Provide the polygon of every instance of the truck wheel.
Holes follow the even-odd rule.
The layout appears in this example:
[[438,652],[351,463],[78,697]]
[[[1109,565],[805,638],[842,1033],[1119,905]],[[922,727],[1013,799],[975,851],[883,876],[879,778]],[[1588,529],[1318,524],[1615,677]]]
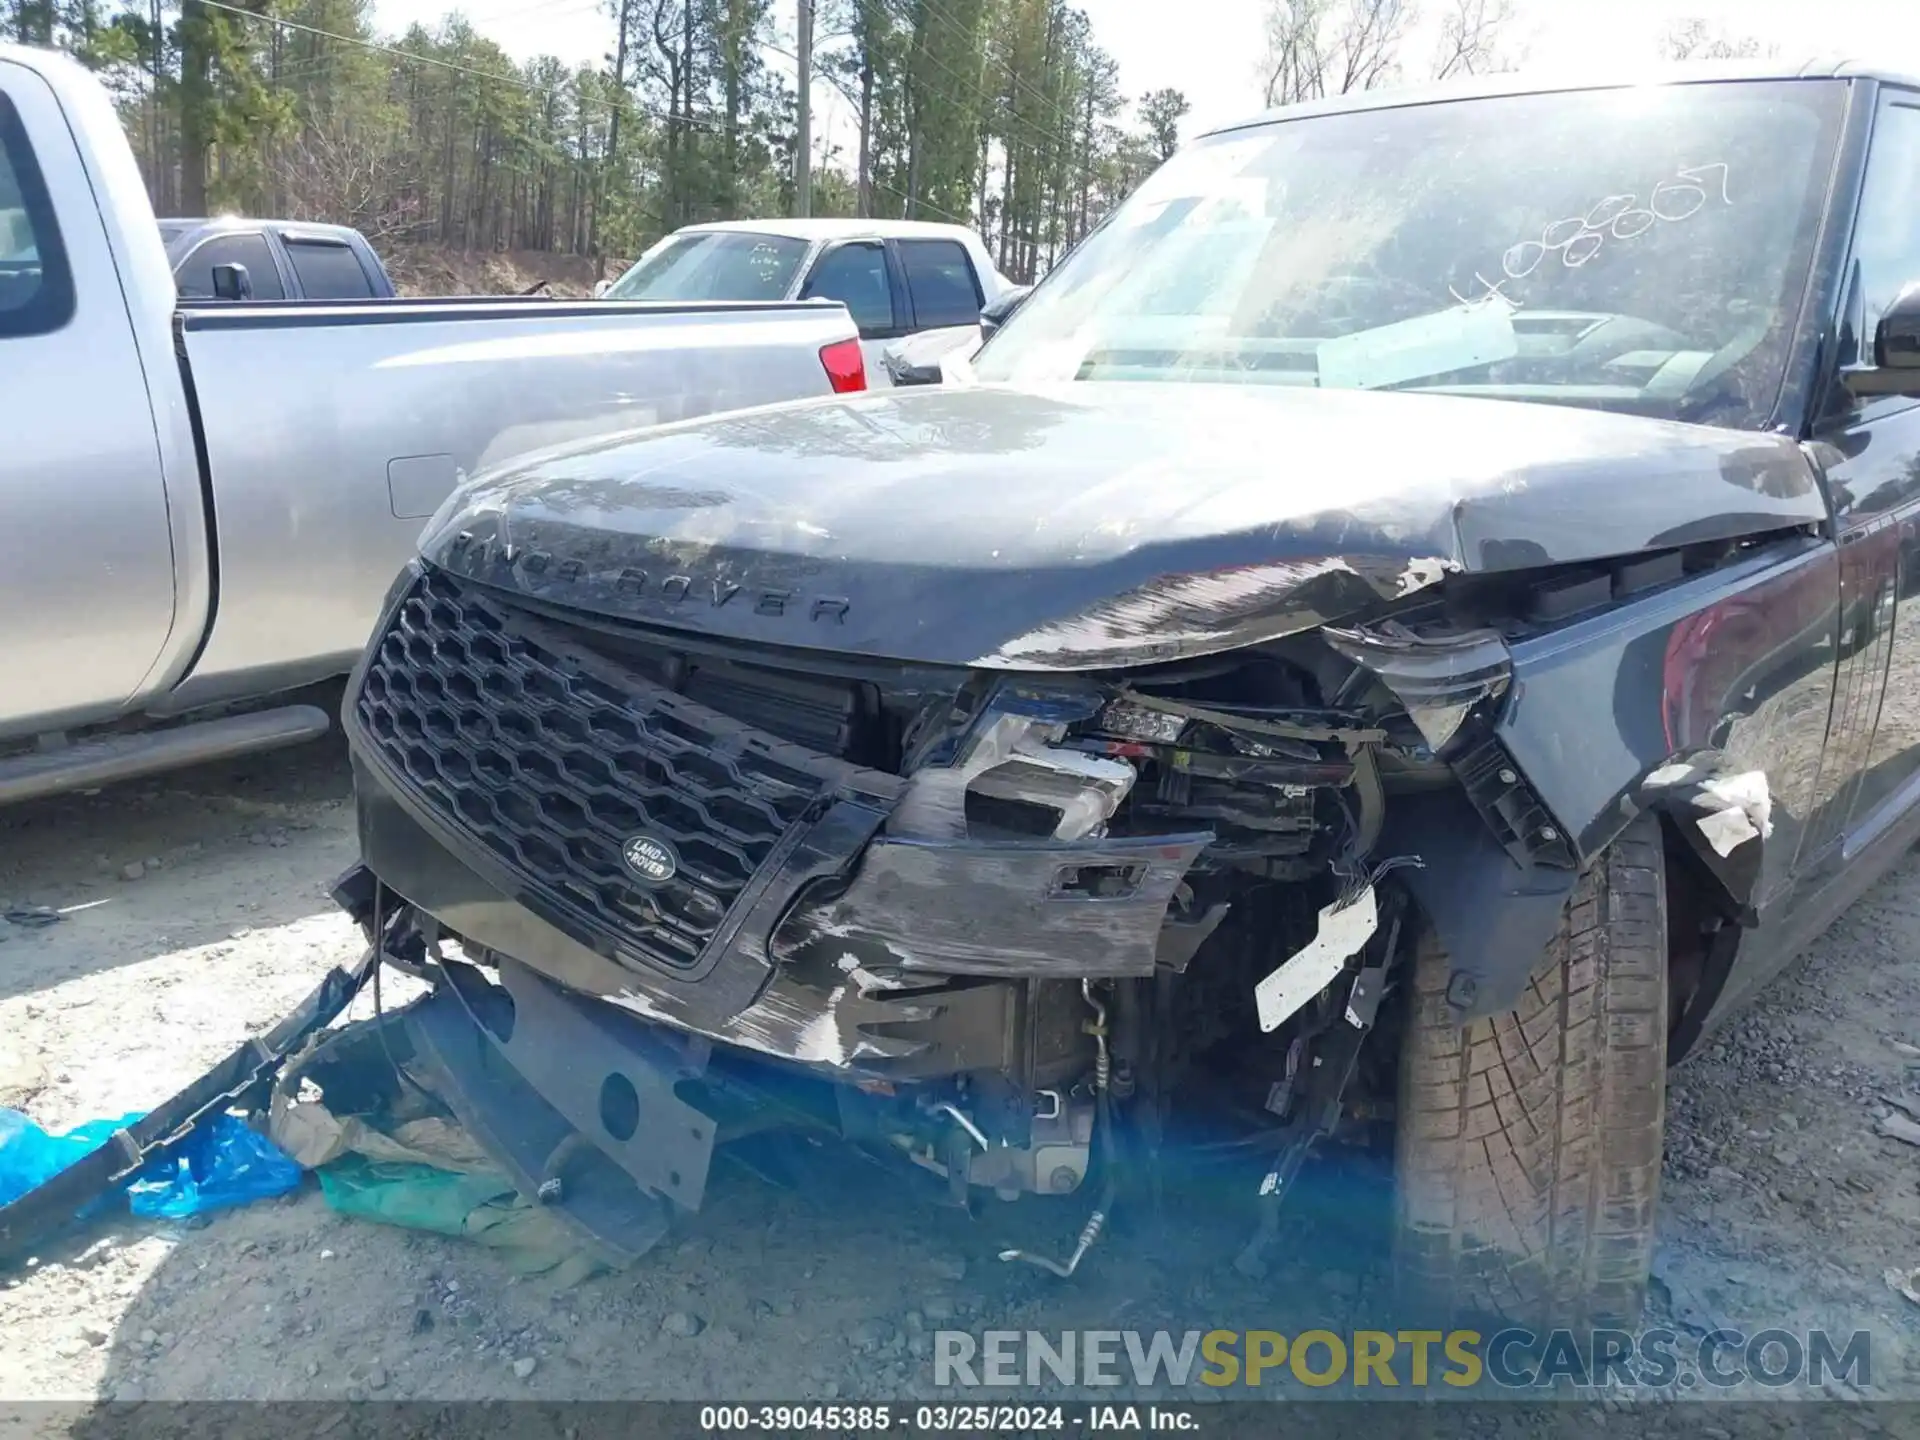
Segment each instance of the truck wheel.
[[1428,1314],[1491,1316],[1537,1329],[1633,1325],[1641,1314],[1650,1267],[1663,1145],[1667,962],[1663,850],[1658,820],[1643,813],[1578,880],[1560,925],[1515,1011],[1458,1028],[1446,1002],[1450,960],[1428,929],[1417,942],[1407,1033],[1402,1049],[1396,1151],[1396,1269],[1404,1296]]

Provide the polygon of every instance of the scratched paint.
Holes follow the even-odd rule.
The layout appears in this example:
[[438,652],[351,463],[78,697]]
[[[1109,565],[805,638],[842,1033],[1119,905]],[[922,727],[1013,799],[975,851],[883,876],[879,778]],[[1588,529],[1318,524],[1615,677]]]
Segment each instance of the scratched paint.
[[1807,460],[1789,439],[1621,416],[1445,397],[1230,386],[1083,383],[1046,390],[926,387],[712,418],[545,457],[476,478],[431,526],[422,548],[431,564],[568,608],[743,641],[926,664],[1079,670],[1213,653],[1299,631],[1432,588],[1448,575],[1538,568],[1819,523],[1826,509]]
[[[1452,568],[1443,558],[1419,559],[1383,574],[1381,566],[1342,556],[1315,560],[1284,561],[1215,573],[1169,577],[1137,591],[1101,602],[1091,610],[1016,637],[971,664],[983,668],[1081,668],[1098,656],[1116,664],[1203,654],[1219,648],[1222,635],[1233,634],[1235,644],[1251,644],[1309,630],[1356,607],[1366,591],[1381,599],[1396,599],[1437,582]],[[1328,597],[1317,605],[1315,595]]]

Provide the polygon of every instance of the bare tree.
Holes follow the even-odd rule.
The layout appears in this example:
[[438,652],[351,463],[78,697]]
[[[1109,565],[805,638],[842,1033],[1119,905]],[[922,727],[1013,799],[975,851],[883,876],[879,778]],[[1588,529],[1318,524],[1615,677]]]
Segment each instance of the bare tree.
[[1347,0],[1345,15],[1333,38],[1335,91],[1340,94],[1368,90],[1393,81],[1398,75],[1398,53],[1417,14],[1412,0]]
[[1268,105],[1279,105],[1377,87],[1398,78],[1399,52],[1418,14],[1414,0],[1268,0],[1262,75]]
[[410,154],[375,127],[356,125],[338,115],[328,115],[305,127],[276,158],[277,177],[289,197],[288,217],[350,224],[376,242],[402,238],[413,232],[422,220],[416,198],[420,183]]
[[1265,53],[1262,64],[1266,102],[1271,107],[1324,95],[1327,58],[1322,40],[1332,0],[1270,0],[1265,19]]
[[1674,21],[1662,35],[1660,43],[1662,55],[1669,61],[1701,60],[1705,61],[1771,57],[1778,54],[1778,45],[1750,35],[1737,35],[1700,17],[1688,17]]
[[1507,67],[1499,51],[1499,36],[1512,18],[1512,0],[1453,0],[1441,22],[1441,39],[1433,70],[1434,79],[1440,80],[1493,72]]

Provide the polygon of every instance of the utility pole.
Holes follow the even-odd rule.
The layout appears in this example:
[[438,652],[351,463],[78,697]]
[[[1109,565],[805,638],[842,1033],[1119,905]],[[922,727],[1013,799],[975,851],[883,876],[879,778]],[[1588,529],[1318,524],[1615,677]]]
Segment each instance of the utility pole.
[[180,132],[181,139],[180,200],[183,213],[199,217],[210,214],[207,195],[208,159],[212,143],[211,124],[214,101],[212,77],[212,38],[208,13],[199,0],[182,0],[179,34],[181,47]]
[[812,78],[813,0],[797,0],[797,68],[798,108],[795,163],[795,214],[799,217],[810,216],[811,144],[811,113],[810,95]]

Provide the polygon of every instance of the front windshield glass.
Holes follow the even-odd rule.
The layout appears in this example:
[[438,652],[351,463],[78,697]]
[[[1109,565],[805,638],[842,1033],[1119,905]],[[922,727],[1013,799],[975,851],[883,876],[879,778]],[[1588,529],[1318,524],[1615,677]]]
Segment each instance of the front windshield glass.
[[605,292],[610,299],[659,301],[756,301],[784,299],[809,248],[807,242],[797,238],[740,232],[700,232],[671,235],[647,253]]
[[1185,380],[1431,390],[1558,402],[1732,425],[1762,425],[1780,388],[1793,317],[1804,289],[1845,91],[1837,81],[1703,84],[1488,98],[1281,121],[1208,139],[1176,155],[1069,257],[979,355],[974,373],[984,381]]

